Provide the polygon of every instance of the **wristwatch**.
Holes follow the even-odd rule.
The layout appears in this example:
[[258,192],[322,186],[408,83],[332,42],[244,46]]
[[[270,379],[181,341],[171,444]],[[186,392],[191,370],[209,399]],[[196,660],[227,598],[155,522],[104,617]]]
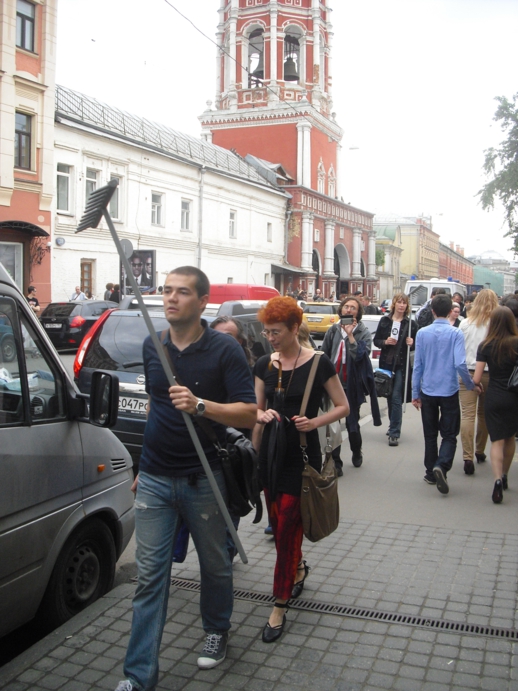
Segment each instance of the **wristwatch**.
[[195,409],[195,416],[201,416],[205,413],[206,407],[205,403],[202,399],[198,399]]

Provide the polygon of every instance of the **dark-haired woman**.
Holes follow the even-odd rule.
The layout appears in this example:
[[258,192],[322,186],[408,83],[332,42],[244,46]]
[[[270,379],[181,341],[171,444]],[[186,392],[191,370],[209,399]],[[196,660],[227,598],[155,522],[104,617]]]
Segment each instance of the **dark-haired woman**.
[[508,487],[507,477],[515,451],[515,435],[518,430],[518,394],[512,392],[507,389],[507,384],[514,367],[518,361],[518,330],[513,313],[508,307],[497,307],[491,314],[487,336],[478,348],[476,365],[473,380],[475,384],[480,383],[486,362],[489,370],[489,383],[485,398],[485,419],[491,442],[491,464],[495,482],[492,497],[493,503],[501,503],[503,498],[502,490]]
[[388,442],[389,446],[398,446],[401,433],[402,419],[402,407],[404,401],[411,402],[411,371],[406,379],[406,365],[408,348],[415,349],[414,342],[417,331],[417,325],[410,317],[411,309],[408,296],[400,293],[393,297],[389,313],[380,319],[373,341],[376,346],[381,349],[379,368],[393,372],[392,394],[387,398],[389,417]]
[[[308,462],[317,470],[321,470],[322,458],[317,429],[347,415],[349,411],[346,397],[332,364],[325,355],[320,356],[314,382],[304,417],[299,414],[315,351],[304,347],[298,342],[298,333],[302,318],[302,311],[294,299],[286,297],[274,297],[258,312],[258,318],[264,325],[264,335],[271,342],[274,352],[259,359],[254,368],[256,394],[258,404],[257,423],[264,427],[259,455],[260,473],[277,552],[273,589],[276,601],[261,638],[266,643],[275,642],[282,633],[286,619],[285,615],[288,598],[300,596],[309,569],[302,559],[302,545],[303,533],[300,509],[300,496],[304,463],[299,433],[306,433]],[[286,438],[285,453],[272,468],[269,452],[271,436],[277,433],[280,422]],[[318,409],[325,390],[336,407],[318,417]]]

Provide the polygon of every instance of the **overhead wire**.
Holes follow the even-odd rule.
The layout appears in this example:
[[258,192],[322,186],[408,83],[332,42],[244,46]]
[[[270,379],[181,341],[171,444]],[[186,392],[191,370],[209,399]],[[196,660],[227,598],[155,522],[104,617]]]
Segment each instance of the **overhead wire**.
[[[181,16],[185,20],[198,32],[215,46],[220,51],[236,63],[237,66],[246,71],[250,77],[250,72],[248,68],[243,65],[234,57],[221,45],[220,45],[210,37],[203,32],[190,18],[185,15],[169,0],[164,0],[164,2]],[[286,110],[294,110],[311,125],[314,125],[304,112],[298,109],[298,103],[289,103],[286,101],[279,100],[278,103],[282,109],[284,106]],[[274,90],[267,84],[266,85],[262,79],[255,78],[262,83],[262,88],[264,88],[275,96],[278,96]],[[315,111],[317,115],[322,116],[322,114],[311,102],[307,101],[304,105]]]

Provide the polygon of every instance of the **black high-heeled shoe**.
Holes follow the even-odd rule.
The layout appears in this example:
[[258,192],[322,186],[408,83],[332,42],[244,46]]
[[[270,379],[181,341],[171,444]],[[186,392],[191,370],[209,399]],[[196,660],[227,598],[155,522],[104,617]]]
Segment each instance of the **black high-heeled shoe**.
[[492,499],[493,503],[498,504],[502,502],[503,498],[503,493],[502,482],[501,480],[497,480],[494,485],[494,487],[492,495]]
[[[307,564],[305,560],[301,561],[297,569],[298,570],[304,570],[304,576],[301,580],[294,584],[292,591],[291,598],[297,598],[301,595],[304,588],[305,580],[308,575],[310,568]],[[300,568],[302,564],[302,569]]]
[[[279,639],[283,632],[286,621],[286,614],[284,614],[282,622],[280,625],[272,627],[268,621],[265,626],[262,633],[262,641],[265,643],[273,643]],[[276,607],[288,610],[289,608],[288,603],[282,604],[276,602],[273,607]]]
[[502,476],[502,484],[503,490],[507,490],[508,488],[508,481],[507,476],[508,475],[504,474]]
[[483,463],[486,461],[486,457],[487,458],[485,453],[475,453],[477,464]]

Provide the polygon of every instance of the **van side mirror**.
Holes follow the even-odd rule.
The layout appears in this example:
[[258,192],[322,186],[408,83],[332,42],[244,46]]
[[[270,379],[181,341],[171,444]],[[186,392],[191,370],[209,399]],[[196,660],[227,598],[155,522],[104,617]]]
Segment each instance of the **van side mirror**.
[[115,425],[117,421],[119,397],[119,381],[117,377],[110,373],[102,371],[95,371],[92,376],[91,385],[89,411],[89,419],[91,424],[105,428],[110,428]]

